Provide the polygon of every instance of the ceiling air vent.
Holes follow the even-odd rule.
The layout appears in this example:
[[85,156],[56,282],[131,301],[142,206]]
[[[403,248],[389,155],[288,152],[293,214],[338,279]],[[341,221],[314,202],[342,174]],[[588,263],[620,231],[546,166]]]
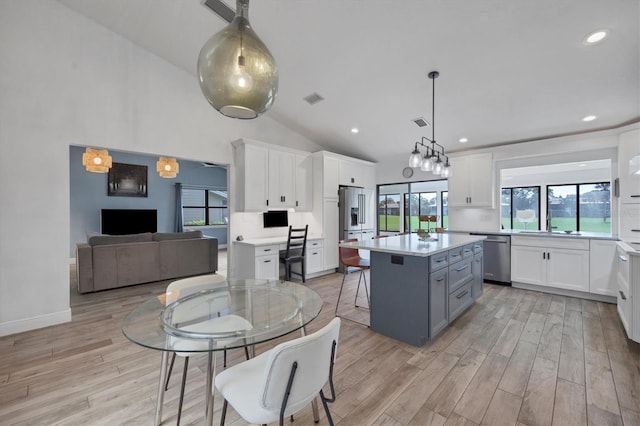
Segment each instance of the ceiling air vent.
[[230,8],[227,4],[220,0],[204,0],[203,5],[207,7],[215,13],[220,17],[227,22],[231,22],[235,16],[235,12],[234,9]]
[[411,120],[417,125],[417,126],[422,127],[430,126],[430,123],[426,121],[427,120],[422,117]]
[[315,92],[303,98],[305,101],[311,105],[313,105],[325,99],[320,95],[317,93]]

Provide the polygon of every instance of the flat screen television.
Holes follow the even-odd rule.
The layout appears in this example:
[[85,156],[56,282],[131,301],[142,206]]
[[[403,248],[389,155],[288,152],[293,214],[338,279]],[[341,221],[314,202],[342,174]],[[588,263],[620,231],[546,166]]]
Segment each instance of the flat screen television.
[[264,228],[284,227],[288,226],[288,210],[271,210],[269,211],[263,212],[263,224]]
[[153,209],[101,209],[101,233],[109,235],[117,235],[134,234],[148,232],[157,232],[157,210]]

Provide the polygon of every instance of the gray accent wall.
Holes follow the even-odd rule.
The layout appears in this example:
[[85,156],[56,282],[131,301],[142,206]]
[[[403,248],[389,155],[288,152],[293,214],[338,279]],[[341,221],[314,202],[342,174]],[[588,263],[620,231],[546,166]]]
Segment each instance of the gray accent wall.
[[[157,156],[113,151],[109,151],[113,162],[147,166],[148,197],[107,196],[107,174],[87,172],[82,164],[82,156],[86,147],[70,146],[69,150],[70,190],[70,258],[75,257],[75,244],[87,242],[87,234],[100,233],[100,209],[157,209],[158,232],[173,232],[175,212],[175,183],[179,182],[186,185],[203,186],[222,189],[227,188],[227,169],[222,167],[204,167],[201,162],[189,161],[178,159],[180,169],[177,178],[161,178],[156,171]],[[227,245],[227,226],[221,227],[209,227],[202,229],[205,235],[218,238],[219,245]]]

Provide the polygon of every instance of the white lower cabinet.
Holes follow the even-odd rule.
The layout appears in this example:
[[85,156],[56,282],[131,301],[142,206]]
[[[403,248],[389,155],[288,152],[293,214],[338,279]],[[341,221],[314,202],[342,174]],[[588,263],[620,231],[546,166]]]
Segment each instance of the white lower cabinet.
[[619,316],[627,334],[631,339],[633,335],[633,326],[632,295],[630,283],[631,271],[631,260],[626,251],[621,248],[617,248],[616,259],[618,301],[617,308]]
[[325,198],[323,201],[323,219],[324,241],[324,247],[323,270],[329,270],[338,268],[339,264],[339,254],[338,245],[339,241],[338,237],[339,219],[339,215],[338,198]]
[[626,243],[620,242],[617,247],[616,258],[617,280],[617,309],[628,338],[640,343],[640,253]]
[[547,252],[547,285],[554,287],[585,292],[589,291],[589,250],[561,249],[549,249]]
[[305,269],[307,275],[316,273],[324,271],[323,248],[323,241],[320,239],[316,240],[308,240],[307,245],[305,257]]
[[617,243],[615,241],[603,240],[590,240],[590,254],[589,271],[590,279],[589,284],[591,293],[617,297],[617,284],[616,273],[617,269],[616,256]]
[[589,292],[589,240],[583,240],[558,238],[518,237],[512,237],[511,276],[511,281],[583,292]]
[[512,240],[511,261],[511,281],[520,282],[537,285],[546,285],[547,280],[546,275],[546,262],[545,249],[538,247],[520,246],[514,245]]
[[250,244],[235,243],[236,263],[236,277],[240,279],[250,279],[250,278],[275,280],[279,278],[279,244],[257,246]]

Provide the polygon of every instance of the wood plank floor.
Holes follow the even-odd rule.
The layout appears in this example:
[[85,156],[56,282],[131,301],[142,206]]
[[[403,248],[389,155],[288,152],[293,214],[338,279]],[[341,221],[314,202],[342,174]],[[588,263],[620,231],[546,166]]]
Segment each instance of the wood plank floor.
[[[485,291],[477,303],[433,341],[419,349],[377,334],[354,322],[343,320],[335,369],[337,401],[329,406],[336,424],[341,425],[606,425],[640,425],[640,345],[627,340],[613,305],[486,284]],[[73,266],[71,270],[71,300],[73,319],[70,323],[0,338],[0,425],[150,425],[153,421],[160,354],[128,342],[119,329],[123,319],[137,304],[163,291],[167,283],[154,283],[81,296],[74,290]],[[194,356],[190,362],[182,424],[202,425],[205,356]],[[323,297],[325,304],[319,317],[308,328],[312,332],[326,324],[333,316],[342,275],[334,274],[309,280],[307,284]],[[163,424],[175,424],[181,374],[175,371],[164,404]],[[368,318],[365,311],[354,312],[353,303],[358,274],[349,274],[340,313],[360,320]],[[297,415],[294,425],[313,425],[310,408]],[[246,424],[231,408],[226,419],[229,426]],[[244,354],[242,350],[230,352],[230,363],[242,361]],[[221,398],[216,399],[214,422],[218,423]],[[271,345],[259,345],[257,353],[267,350]],[[322,413],[321,424],[327,424]]]

